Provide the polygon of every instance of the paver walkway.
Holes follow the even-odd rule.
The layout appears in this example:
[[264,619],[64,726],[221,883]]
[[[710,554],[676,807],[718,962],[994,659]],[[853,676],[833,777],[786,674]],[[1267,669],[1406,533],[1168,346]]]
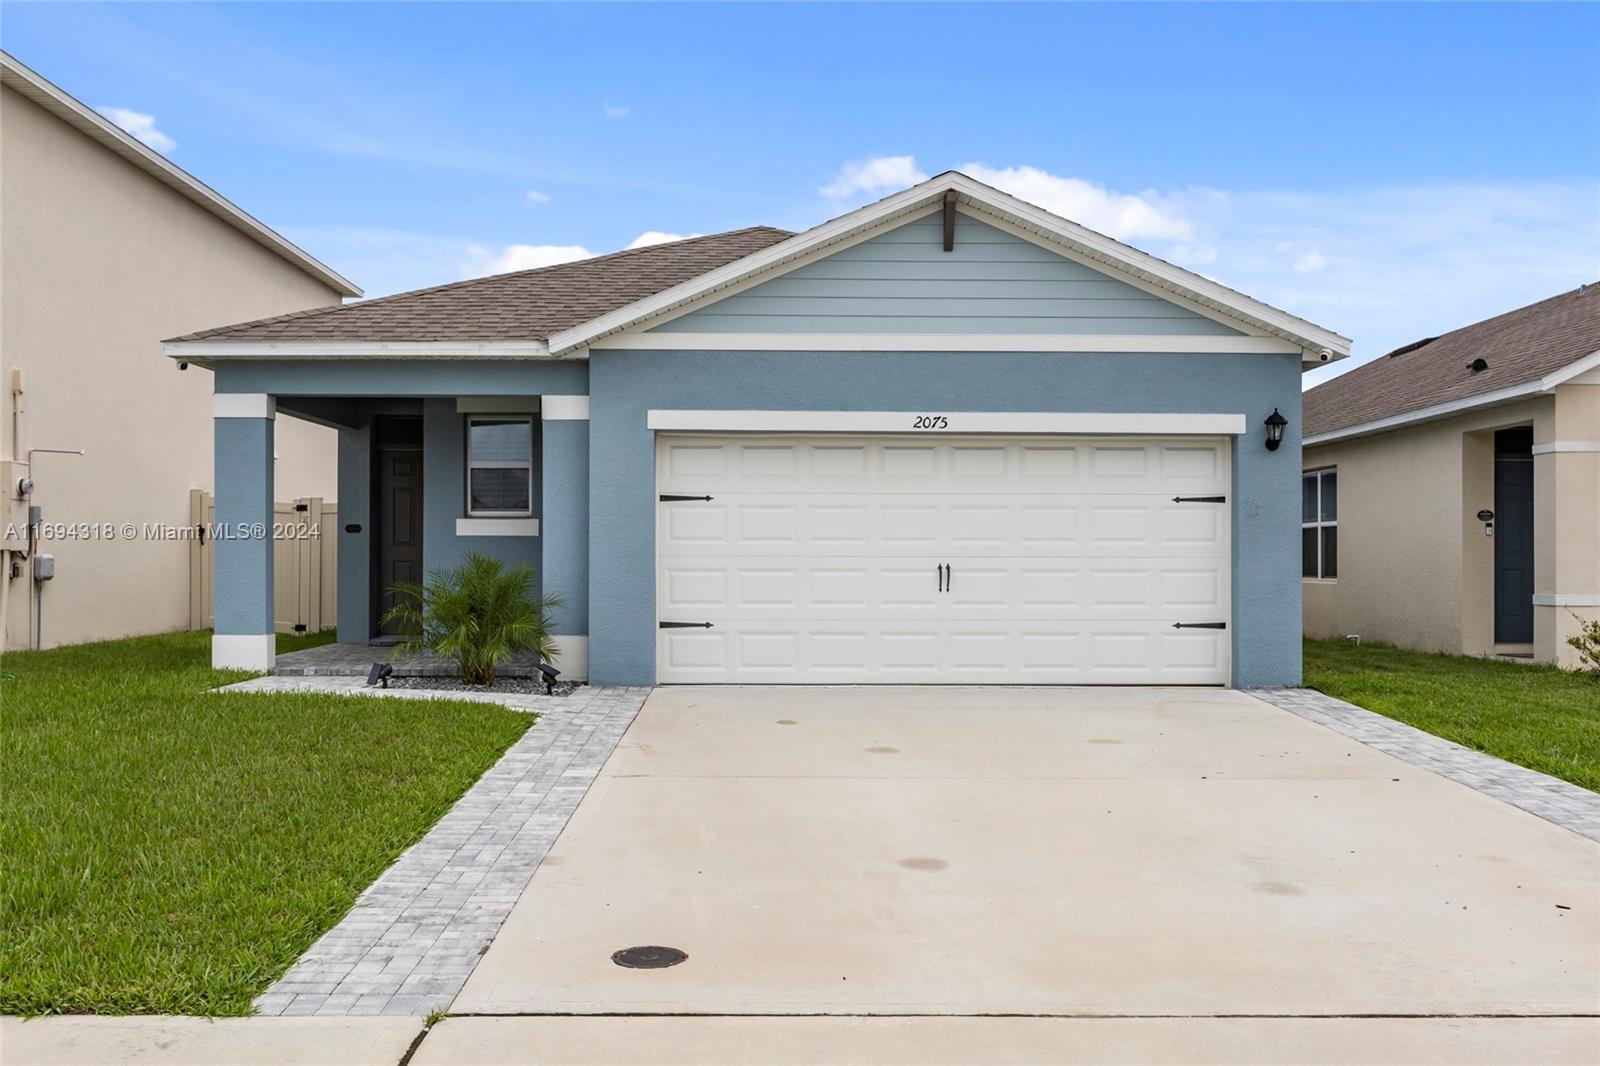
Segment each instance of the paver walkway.
[[1466,747],[1310,688],[1251,690],[1250,694],[1400,759],[1491,796],[1596,841],[1600,841],[1600,794]]
[[422,1015],[450,1004],[647,696],[645,688],[582,687],[568,697],[378,690],[355,678],[267,677],[242,683],[234,689],[261,691],[332,691],[381,696],[468,698],[539,712],[540,719],[420,842],[408,850],[360,896],[352,910],[255,1002],[263,1015]]

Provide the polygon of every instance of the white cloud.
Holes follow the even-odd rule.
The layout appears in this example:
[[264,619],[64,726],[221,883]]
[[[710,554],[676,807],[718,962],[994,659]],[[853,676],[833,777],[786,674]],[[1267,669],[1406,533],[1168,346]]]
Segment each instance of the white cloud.
[[1296,258],[1292,266],[1293,270],[1299,274],[1313,273],[1322,269],[1327,265],[1326,259],[1319,253],[1313,251],[1302,255]]
[[631,114],[631,107],[625,106],[614,105],[607,103],[602,105],[602,111],[605,118],[612,120],[618,120],[628,118]]
[[1193,225],[1151,192],[1139,194],[1118,193],[1080,178],[1058,176],[1032,166],[992,167],[979,163],[972,163],[960,168],[964,173],[1021,199],[1119,240],[1147,239],[1189,241],[1194,235]]
[[698,233],[686,234],[680,234],[657,231],[647,231],[642,233],[625,247],[630,250],[683,240],[702,235]]
[[528,189],[525,194],[525,201],[529,206],[551,203],[552,197],[548,194],[536,189]]
[[157,128],[155,118],[150,114],[119,107],[98,107],[97,111],[135,139],[156,151],[164,154],[172,152],[177,146],[176,141]]
[[820,194],[830,199],[847,199],[863,193],[878,194],[898,190],[925,180],[929,177],[917,168],[914,155],[884,156],[847,162],[841,168],[833,180],[819,189]]
[[539,245],[512,243],[496,252],[477,244],[467,247],[467,276],[472,277],[541,268],[591,258],[595,253],[580,245]]

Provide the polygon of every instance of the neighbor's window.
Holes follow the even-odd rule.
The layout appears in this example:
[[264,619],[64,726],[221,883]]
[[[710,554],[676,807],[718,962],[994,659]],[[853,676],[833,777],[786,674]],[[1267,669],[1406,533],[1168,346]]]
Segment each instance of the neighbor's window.
[[532,420],[529,415],[469,416],[467,428],[467,512],[469,516],[494,517],[524,517],[531,514],[532,470]]
[[1302,573],[1305,578],[1332,579],[1337,577],[1337,555],[1338,539],[1337,516],[1337,470],[1332,468],[1304,473],[1302,481]]

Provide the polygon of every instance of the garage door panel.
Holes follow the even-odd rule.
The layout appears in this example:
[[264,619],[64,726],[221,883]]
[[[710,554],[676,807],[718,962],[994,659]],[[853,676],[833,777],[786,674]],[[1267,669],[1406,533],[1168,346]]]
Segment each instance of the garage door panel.
[[954,627],[932,627],[911,619],[881,623],[871,630],[845,623],[818,622],[801,631],[776,625],[753,625],[745,630],[661,630],[659,667],[679,683],[726,683],[731,671],[744,683],[793,683],[795,673],[804,673],[806,683],[870,683],[888,678],[905,683],[1149,684],[1209,684],[1225,666],[1225,644],[1218,632],[1161,630],[1146,623],[1065,622],[966,624]]
[[661,502],[660,547],[663,558],[697,554],[731,557],[769,554],[777,550],[807,555],[930,553],[945,559],[982,556],[1002,551],[1022,555],[1217,555],[1225,535],[1224,504],[1178,504],[1145,495],[1076,502],[1062,496],[1018,496],[1008,501],[974,502],[966,498],[905,501],[818,493],[797,504],[794,494],[725,492],[711,500]]
[[815,618],[852,617],[864,612],[914,610],[936,617],[988,618],[1000,616],[1145,620],[1155,622],[1224,620],[1225,574],[1219,563],[1199,560],[1102,557],[1067,559],[1002,557],[943,563],[933,556],[891,561],[866,557],[802,560],[787,556],[740,557],[720,566],[701,565],[695,558],[663,565],[658,599],[664,620],[732,623],[804,615]]
[[1225,629],[1173,629],[1173,622],[1225,622],[1228,618],[1227,506],[1213,503],[1173,503],[1172,496],[1225,496],[1228,464],[1225,441],[1039,438],[828,438],[807,440],[774,435],[756,438],[660,438],[659,491],[694,498],[660,503],[658,605],[661,619],[696,625],[658,631],[658,675],[663,682],[836,683],[909,682],[1070,684],[1221,683],[1228,677],[1228,641]]

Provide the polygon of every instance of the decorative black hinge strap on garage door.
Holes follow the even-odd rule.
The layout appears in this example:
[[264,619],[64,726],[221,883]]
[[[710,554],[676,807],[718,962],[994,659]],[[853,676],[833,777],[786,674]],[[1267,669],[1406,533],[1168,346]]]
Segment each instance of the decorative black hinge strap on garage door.
[[1227,622],[1216,622],[1186,623],[1178,622],[1173,624],[1172,628],[1180,629],[1185,628],[1195,628],[1223,630],[1227,628]]
[[662,502],[669,502],[692,501],[711,502],[714,498],[709,495],[702,496],[670,494],[662,494],[657,498]]
[[1220,496],[1194,496],[1190,497],[1180,496],[1176,496],[1172,498],[1172,502],[1181,503],[1187,503],[1191,502],[1200,503],[1225,503],[1227,498],[1219,495]]
[[657,628],[664,629],[693,628],[713,628],[713,623],[709,622],[690,622],[660,621]]

